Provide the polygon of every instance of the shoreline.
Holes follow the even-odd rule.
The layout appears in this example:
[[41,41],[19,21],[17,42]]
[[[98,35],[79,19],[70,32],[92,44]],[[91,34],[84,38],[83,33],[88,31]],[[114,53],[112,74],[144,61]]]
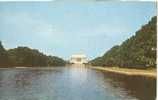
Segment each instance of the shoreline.
[[52,67],[0,67],[0,69],[51,69],[61,67],[66,67],[64,66],[54,66]]
[[157,77],[156,70],[157,69],[145,69],[147,70],[139,69],[133,69],[125,68],[111,67],[89,67],[92,69],[101,71],[105,72],[109,72],[119,74],[130,76],[142,76],[152,78],[156,78]]

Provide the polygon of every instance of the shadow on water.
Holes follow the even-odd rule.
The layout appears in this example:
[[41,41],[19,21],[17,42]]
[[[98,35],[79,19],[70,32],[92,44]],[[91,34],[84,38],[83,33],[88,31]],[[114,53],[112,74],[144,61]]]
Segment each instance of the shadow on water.
[[120,86],[122,90],[123,89],[122,91],[126,91],[127,95],[131,95],[131,96],[135,97],[140,100],[155,100],[156,98],[156,79],[154,78],[150,78],[139,76],[129,76],[117,74],[107,72],[105,73],[104,74],[104,78],[107,78],[104,80],[108,80],[109,78],[109,81],[108,81],[113,88],[117,88],[119,87],[120,89]]

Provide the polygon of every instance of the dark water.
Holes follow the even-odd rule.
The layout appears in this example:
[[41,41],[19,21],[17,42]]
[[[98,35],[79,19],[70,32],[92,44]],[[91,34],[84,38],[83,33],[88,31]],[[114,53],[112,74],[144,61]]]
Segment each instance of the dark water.
[[55,68],[47,69],[49,68],[35,69],[0,69],[0,100],[155,100],[156,90],[156,80],[154,79],[149,79],[141,77],[131,77],[109,74],[111,73],[105,73],[85,68],[69,67],[63,68],[65,67],[57,67],[59,68]]

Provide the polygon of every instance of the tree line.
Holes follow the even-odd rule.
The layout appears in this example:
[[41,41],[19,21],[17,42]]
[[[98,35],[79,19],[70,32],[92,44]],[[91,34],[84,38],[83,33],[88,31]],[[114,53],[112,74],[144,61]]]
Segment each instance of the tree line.
[[0,41],[0,67],[12,67],[16,66],[27,67],[36,67],[53,66],[64,66],[66,63],[63,59],[55,56],[48,56],[40,52],[36,49],[31,49],[27,47],[18,47],[13,49],[5,50],[5,49]]
[[141,27],[133,36],[126,40],[120,45],[117,45],[113,47],[104,54],[103,56],[99,57],[96,58],[90,61],[90,65],[91,64],[95,66],[113,66],[124,67],[128,67],[132,68],[134,67],[139,68],[156,67],[156,45],[157,39],[156,41],[157,33],[157,18],[155,15],[147,24]]

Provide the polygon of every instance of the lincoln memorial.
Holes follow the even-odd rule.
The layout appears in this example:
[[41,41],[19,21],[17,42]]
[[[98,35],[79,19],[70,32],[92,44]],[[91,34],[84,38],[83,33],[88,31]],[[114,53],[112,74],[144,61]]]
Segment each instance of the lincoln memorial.
[[71,64],[84,64],[88,63],[86,55],[82,54],[75,54],[71,56],[70,61]]

